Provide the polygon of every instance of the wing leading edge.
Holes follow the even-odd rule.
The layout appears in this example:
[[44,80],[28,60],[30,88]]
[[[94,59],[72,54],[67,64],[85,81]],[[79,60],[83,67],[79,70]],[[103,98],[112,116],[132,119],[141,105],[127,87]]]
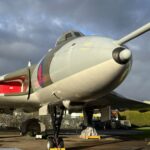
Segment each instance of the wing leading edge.
[[110,106],[115,109],[124,110],[133,110],[146,111],[150,111],[150,104],[149,104],[135,100],[127,98],[115,92],[112,92],[107,95],[101,98],[97,98],[96,101],[90,102],[86,104],[86,107],[101,108],[105,107],[106,106]]

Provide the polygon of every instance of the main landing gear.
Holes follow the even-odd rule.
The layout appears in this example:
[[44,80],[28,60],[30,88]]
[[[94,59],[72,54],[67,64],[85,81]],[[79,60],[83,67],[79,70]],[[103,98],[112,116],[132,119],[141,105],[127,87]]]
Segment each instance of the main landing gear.
[[88,110],[86,107],[83,111],[84,115],[84,126],[85,126],[81,133],[80,138],[84,138],[84,139],[91,136],[97,136],[98,135],[96,129],[93,127],[92,122],[93,114],[93,110]]
[[51,116],[53,129],[53,137],[49,136],[48,135],[47,141],[48,139],[47,145],[47,149],[50,150],[50,148],[64,148],[64,142],[62,138],[60,137],[59,136],[59,135],[61,124],[63,117],[64,111],[64,107],[53,106],[49,106],[49,112]]

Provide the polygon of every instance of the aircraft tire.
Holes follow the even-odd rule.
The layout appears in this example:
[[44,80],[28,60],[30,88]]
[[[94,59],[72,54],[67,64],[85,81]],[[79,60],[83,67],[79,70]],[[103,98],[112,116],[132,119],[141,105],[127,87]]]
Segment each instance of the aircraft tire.
[[50,136],[47,140],[47,149],[50,150],[50,148],[54,148],[54,144],[52,136],[51,138]]
[[64,143],[63,139],[59,137],[58,140],[57,144],[53,137],[48,137],[47,142],[47,149],[49,150],[51,148],[64,148]]
[[58,140],[59,142],[59,146],[60,148],[64,148],[64,142],[62,138],[60,138]]

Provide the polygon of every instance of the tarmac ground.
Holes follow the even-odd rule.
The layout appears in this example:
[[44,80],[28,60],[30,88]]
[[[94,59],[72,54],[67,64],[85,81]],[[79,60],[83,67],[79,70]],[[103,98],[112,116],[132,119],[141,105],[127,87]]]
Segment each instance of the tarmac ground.
[[[72,133],[68,131],[67,132],[72,134],[69,134],[61,135],[64,139],[66,150],[150,150],[150,143],[149,139],[136,140],[134,139],[128,138],[129,133],[130,134],[140,134],[140,132],[129,130],[115,130],[111,131],[100,131],[101,135],[102,135],[102,139],[98,140],[99,139],[92,139],[88,140],[82,139],[79,138],[79,134]],[[6,150],[6,148],[9,150],[47,150],[46,146],[47,142],[47,140],[43,139],[36,139],[32,137],[26,136],[20,136],[18,131],[1,131],[0,134],[0,150]]]

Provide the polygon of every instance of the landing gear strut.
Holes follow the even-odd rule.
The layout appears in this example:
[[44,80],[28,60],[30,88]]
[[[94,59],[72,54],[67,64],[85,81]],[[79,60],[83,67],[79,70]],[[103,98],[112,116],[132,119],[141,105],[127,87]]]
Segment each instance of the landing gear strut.
[[48,136],[48,140],[47,145],[48,150],[51,148],[62,148],[64,147],[64,143],[63,139],[59,137],[59,133],[61,125],[61,124],[63,117],[64,111],[64,107],[52,106],[50,106],[49,109],[49,111],[51,115],[53,130],[53,137]]
[[89,110],[85,108],[83,111],[84,117],[84,125],[87,127],[92,127],[92,122],[93,114],[93,110]]
[[83,138],[85,138],[91,136],[97,136],[97,132],[95,128],[93,127],[92,122],[93,114],[93,110],[89,110],[85,108],[83,111],[84,115],[84,126],[85,126],[81,133],[80,137]]

